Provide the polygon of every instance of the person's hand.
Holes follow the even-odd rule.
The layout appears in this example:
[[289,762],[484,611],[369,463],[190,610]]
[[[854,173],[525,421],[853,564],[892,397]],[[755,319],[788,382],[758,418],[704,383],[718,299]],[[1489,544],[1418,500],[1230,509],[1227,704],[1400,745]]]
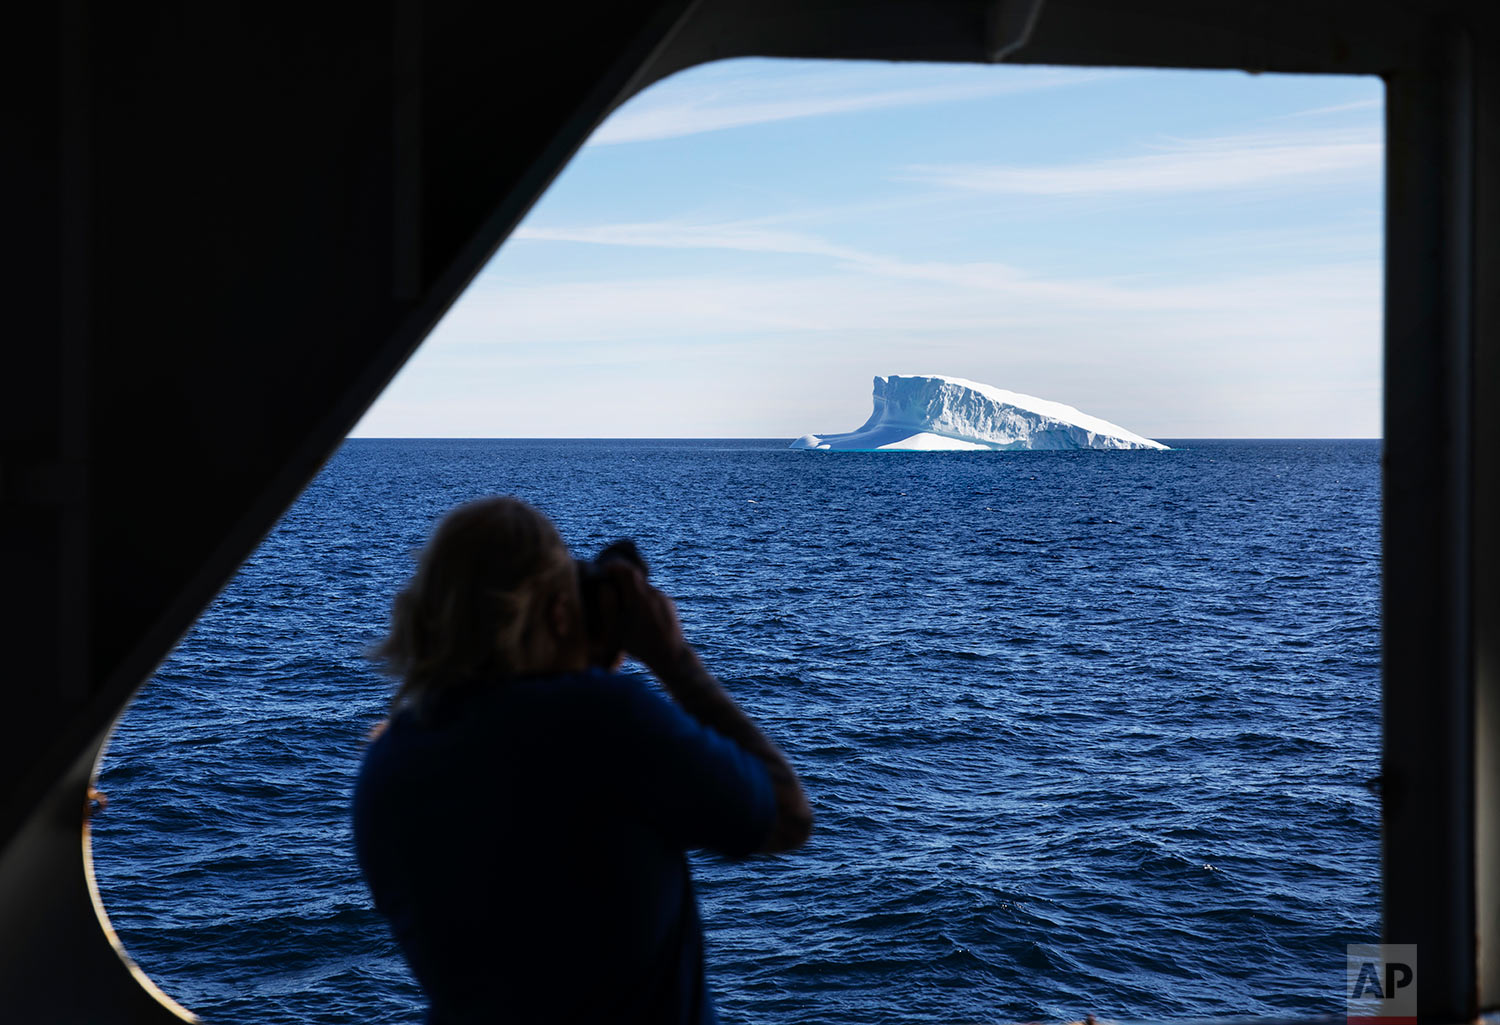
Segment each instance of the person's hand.
[[686,647],[673,601],[661,591],[651,586],[638,568],[624,561],[611,561],[605,566],[620,602],[619,615],[620,643],[625,653],[635,658],[661,679],[669,673]]

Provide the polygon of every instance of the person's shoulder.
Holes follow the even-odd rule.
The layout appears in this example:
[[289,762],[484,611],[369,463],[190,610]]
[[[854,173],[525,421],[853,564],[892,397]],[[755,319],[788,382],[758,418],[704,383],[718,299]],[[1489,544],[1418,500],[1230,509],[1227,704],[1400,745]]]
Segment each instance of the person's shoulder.
[[565,724],[576,738],[605,745],[625,742],[622,738],[640,738],[693,731],[697,726],[678,705],[667,697],[645,676],[592,669],[588,671],[520,681],[513,694],[511,710],[519,718],[534,722],[553,721]]
[[369,733],[362,757],[362,776],[372,777],[387,773],[406,756],[406,752],[419,740],[419,732],[412,712],[406,708],[394,712]]
[[400,766],[404,772],[426,759],[443,759],[456,747],[462,747],[478,724],[493,720],[492,708],[497,696],[494,687],[466,683],[442,688],[401,703],[371,736],[365,751],[364,762],[365,772],[379,772],[391,766]]
[[631,674],[611,672],[594,668],[585,671],[519,680],[509,697],[518,703],[563,705],[576,712],[592,708],[602,714],[620,713],[634,707],[653,707],[666,701],[643,677]]

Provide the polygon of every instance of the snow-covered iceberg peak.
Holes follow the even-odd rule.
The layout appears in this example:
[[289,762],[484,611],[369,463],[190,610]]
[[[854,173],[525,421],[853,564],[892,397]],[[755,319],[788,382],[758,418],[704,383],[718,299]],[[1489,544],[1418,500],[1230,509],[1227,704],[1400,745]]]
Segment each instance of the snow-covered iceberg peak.
[[1164,449],[1168,447],[1064,404],[953,377],[934,375],[896,375],[874,378],[873,411],[867,422],[854,433],[804,436],[791,443],[791,448],[831,450],[995,450]]

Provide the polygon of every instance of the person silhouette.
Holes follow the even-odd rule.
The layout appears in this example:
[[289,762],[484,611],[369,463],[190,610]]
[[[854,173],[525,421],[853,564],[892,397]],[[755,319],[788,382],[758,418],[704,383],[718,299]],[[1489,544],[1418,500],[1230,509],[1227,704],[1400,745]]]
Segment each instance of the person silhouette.
[[[516,498],[495,497],[462,505],[443,518],[393,607],[391,630],[376,654],[400,683],[387,720],[366,749],[352,804],[356,855],[368,887],[429,1003],[428,1022],[712,1023],[717,1019],[705,979],[701,925],[685,851],[702,847],[731,857],[792,850],[807,841],[813,820],[805,794],[786,757],[735,704],[683,637],[672,600],[649,584],[634,547],[613,547],[596,563],[575,563],[551,521]],[[651,670],[666,697],[642,678],[613,672],[626,653]]]

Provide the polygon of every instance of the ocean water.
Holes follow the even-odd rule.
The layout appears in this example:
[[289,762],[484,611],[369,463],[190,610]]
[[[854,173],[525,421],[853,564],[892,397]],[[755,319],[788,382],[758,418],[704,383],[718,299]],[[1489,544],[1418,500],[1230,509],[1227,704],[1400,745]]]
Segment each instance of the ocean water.
[[[94,856],[102,898],[128,951],[168,993],[213,1023],[420,1021],[421,998],[365,893],[352,858],[347,807],[365,736],[392,690],[365,660],[417,550],[444,509],[485,493],[517,493],[550,513],[578,555],[634,536],[706,661],[801,770],[818,819],[812,843],[793,854],[738,863],[694,857],[713,990],[725,1023],[1013,1022],[1068,1019],[1341,1014],[1345,945],[1379,936],[1379,442],[1182,442],[1166,453],[805,453],[767,442],[392,441],[348,441],[143,690],[119,724],[100,776],[111,805],[94,823]],[[474,780],[476,815],[490,781]]]

